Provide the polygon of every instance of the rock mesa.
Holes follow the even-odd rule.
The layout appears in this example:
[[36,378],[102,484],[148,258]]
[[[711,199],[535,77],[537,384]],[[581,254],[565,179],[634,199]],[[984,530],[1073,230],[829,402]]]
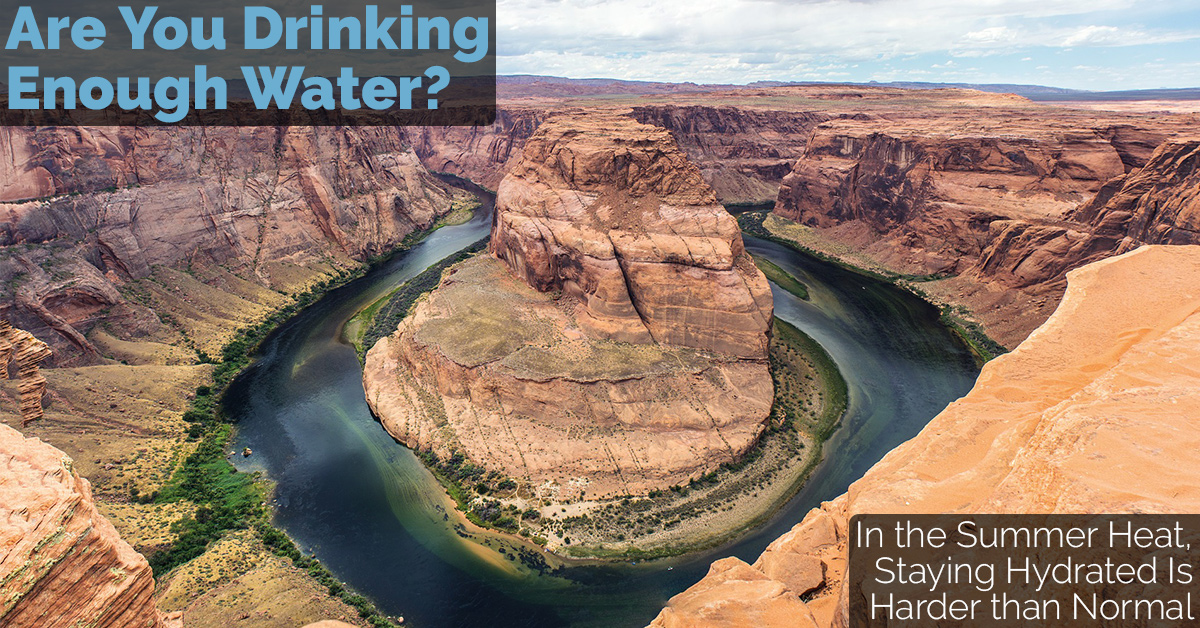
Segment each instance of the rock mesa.
[[540,292],[557,291],[581,301],[577,319],[591,335],[636,343],[653,342],[711,350],[748,358],[764,358],[772,310],[770,290],[744,249],[736,221],[719,204],[713,192],[666,131],[614,116],[583,117],[545,125],[526,143],[525,158],[500,185],[490,249],[516,275]]
[[525,479],[551,497],[631,495],[676,484],[739,456],[759,437],[774,395],[765,359],[773,304],[768,284],[744,250],[737,225],[665,131],[615,116],[582,116],[549,120],[527,141],[522,159],[500,185],[489,255],[478,256],[452,269],[426,300],[419,302],[393,335],[383,339],[367,354],[364,378],[368,401],[389,432],[410,446],[443,454],[459,451],[478,464]]

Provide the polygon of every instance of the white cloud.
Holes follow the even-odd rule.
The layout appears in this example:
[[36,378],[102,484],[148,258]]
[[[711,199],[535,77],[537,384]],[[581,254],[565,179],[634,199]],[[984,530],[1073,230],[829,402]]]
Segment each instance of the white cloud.
[[1079,29],[1061,42],[1064,47],[1074,47],[1084,45],[1096,45],[1105,46],[1120,45],[1131,41],[1131,36],[1140,38],[1142,34],[1130,32],[1125,34],[1118,27],[1093,25]]

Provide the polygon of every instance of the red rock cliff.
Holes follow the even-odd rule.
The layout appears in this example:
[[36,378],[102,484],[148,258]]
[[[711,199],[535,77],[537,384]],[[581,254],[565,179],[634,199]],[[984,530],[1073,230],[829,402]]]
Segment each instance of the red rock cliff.
[[793,162],[803,154],[804,146],[815,126],[838,115],[821,112],[793,111],[722,106],[686,105],[652,105],[633,107],[630,116],[639,121],[669,130],[691,160],[699,167],[704,178],[713,188],[719,200],[726,204],[761,204],[775,201],[779,183],[790,172]]
[[451,206],[446,191],[421,165],[398,129],[382,127],[266,128],[55,128],[0,128],[0,245],[9,247],[0,258],[0,278],[8,288],[0,303],[0,314],[51,343],[59,365],[96,360],[95,351],[83,336],[101,321],[110,321],[115,328],[143,334],[159,325],[154,314],[123,297],[118,289],[126,282],[148,276],[155,266],[219,265],[269,287],[273,270],[281,263],[305,264],[331,259],[361,259],[393,248],[411,231],[428,226]]
[[[1062,292],[1066,271],[1146,243],[1192,243],[1200,241],[1187,227],[1187,205],[1195,190],[1176,181],[1189,175],[1189,142],[1169,142],[1152,155],[1146,146],[1167,136],[1165,132],[1122,127],[1069,127],[1001,114],[983,124],[969,125],[958,119],[897,121],[878,118],[829,121],[818,126],[799,161],[782,183],[775,213],[810,226],[898,270],[915,274],[939,273],[959,276],[944,290],[952,302],[967,302],[980,314],[992,335],[1012,347],[1048,316]],[[1164,213],[1152,210],[1158,202],[1166,203]],[[1174,187],[1167,199],[1160,188]]]
[[80,626],[150,628],[166,625],[154,603],[155,582],[147,561],[119,537],[114,527],[95,510],[88,482],[72,471],[72,462],[64,453],[36,439],[28,439],[5,425],[0,426],[0,624],[8,628],[44,628],[52,626]]

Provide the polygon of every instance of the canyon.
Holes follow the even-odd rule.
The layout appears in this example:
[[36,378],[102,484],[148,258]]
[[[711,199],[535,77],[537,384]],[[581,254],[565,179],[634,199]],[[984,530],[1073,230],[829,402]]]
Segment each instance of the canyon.
[[[501,91],[506,113],[491,129],[416,130],[413,147],[431,170],[446,170],[493,186],[514,164],[514,158],[546,113],[616,112],[668,130],[726,206],[772,206],[776,217],[801,225],[805,248],[889,275],[920,278],[920,291],[936,302],[957,309],[1003,345],[1013,347],[1050,316],[1065,288],[1065,271],[1145,243],[1165,242],[1136,225],[1098,219],[1096,209],[1085,210],[1148,167],[1144,181],[1173,168],[1167,155],[1151,164],[1159,147],[1170,141],[1186,147],[1196,140],[1197,114],[1046,105],[1011,95],[956,89],[910,90],[886,87],[822,85],[636,95],[594,86],[584,95],[546,84],[540,92],[526,85]],[[1185,212],[1169,242],[1195,243]],[[1182,191],[1176,205],[1185,208],[1190,192]]]
[[[172,524],[194,519],[200,509],[188,500],[159,504],[154,498],[195,448],[195,424],[183,419],[198,391],[208,391],[223,348],[243,328],[401,244],[408,235],[428,228],[467,202],[469,195],[446,185],[424,168],[395,128],[246,128],[12,127],[0,129],[0,276],[4,277],[0,316],[22,331],[13,355],[23,368],[0,388],[0,420],[57,447],[73,460],[74,472],[91,480],[89,501],[136,550],[152,556],[177,541]],[[323,618],[352,619],[358,614],[288,560],[274,555],[255,534],[244,531],[220,539],[201,557],[159,578],[158,595],[143,559],[136,580],[164,612],[187,612],[191,626],[222,625],[249,615],[268,625],[291,626]],[[64,584],[43,584],[40,605],[62,605],[79,591]],[[115,560],[88,569],[132,572],[124,549]]]
[[558,500],[643,494],[681,483],[737,458],[758,439],[773,398],[766,360],[772,301],[767,281],[744,250],[738,227],[666,131],[619,116],[594,114],[553,117],[524,143],[523,157],[500,183],[488,253],[448,270],[440,286],[366,356],[364,382],[369,403],[388,431],[411,447],[449,457],[460,451],[472,462],[533,486],[538,496]]
[[[976,390],[878,465],[846,494],[815,511],[753,564],[721,560],[703,582],[674,599],[655,625],[793,625],[797,616],[828,626],[843,621],[846,520],[856,512],[1080,511],[1086,507],[1180,511],[1190,507],[1191,493],[1168,499],[1148,478],[1173,477],[1140,451],[1188,440],[1180,418],[1196,386],[1183,366],[1195,361],[1193,311],[1200,186],[1197,114],[1053,107],[1010,96],[948,89],[915,91],[865,85],[574,93],[511,87],[492,127],[336,128],[2,128],[0,136],[0,315],[53,350],[35,379],[0,383],[0,419],[15,426],[38,413],[28,399],[45,399],[44,418],[21,428],[59,450],[0,427],[1,453],[17,473],[2,504],[35,503],[45,511],[13,512],[1,534],[14,549],[45,538],[35,516],[62,517],[98,562],[88,565],[46,555],[48,568],[0,618],[31,623],[63,599],[89,599],[75,611],[158,626],[165,611],[185,611],[196,625],[220,625],[250,614],[259,625],[296,625],[325,618],[358,619],[301,570],[269,553],[251,531],[232,535],[164,580],[156,611],[148,565],[129,544],[148,555],[170,543],[169,524],[191,514],[188,505],[136,503],[129,495],[158,491],[191,447],[182,415],[236,331],[362,262],[391,250],[467,201],[434,173],[453,173],[499,191],[498,216],[489,252],[455,268],[397,331],[372,351],[365,369],[369,399],[391,433],[416,448],[473,453],[507,476],[536,478],[548,500],[637,494],[680,483],[739,455],[756,440],[773,401],[766,360],[771,303],[767,282],[746,258],[736,225],[720,206],[771,206],[771,232],[819,253],[892,277],[1017,350],[988,364]],[[1114,471],[1086,457],[1095,450],[1139,459],[1141,471]],[[51,584],[80,574],[96,579],[94,600]],[[76,556],[62,539],[42,549]]]
[[858,513],[1194,513],[1198,504],[1194,447],[1197,433],[1189,418],[1200,405],[1195,365],[1200,361],[1200,246],[1144,246],[1069,272],[1066,294],[1052,317],[1012,352],[987,364],[971,392],[933,419],[919,435],[893,450],[842,495],[815,508],[794,529],[771,544],[752,565],[732,557],[716,562],[702,581],[674,598],[652,624],[655,628],[722,626],[846,626],[849,585],[846,574],[848,520]]
[[966,308],[991,336],[1011,348],[1048,317],[1062,292],[1064,271],[1142,243],[1196,241],[1186,212],[1144,219],[1175,229],[1167,239],[1099,207],[1146,166],[1145,182],[1172,167],[1166,154],[1150,165],[1156,149],[1171,140],[1184,150],[1195,138],[1196,115],[1087,110],[1038,104],[1013,96],[949,89],[819,86],[575,95],[570,84],[539,88],[516,83],[502,86],[502,107],[492,127],[319,128],[6,128],[0,147],[0,277],[6,286],[3,314],[55,350],[50,366],[97,364],[107,355],[131,362],[187,360],[169,345],[194,344],[211,355],[221,344],[205,338],[224,326],[210,316],[182,316],[165,326],[157,315],[171,298],[156,286],[177,281],[169,270],[183,269],[238,296],[226,307],[239,309],[257,286],[288,293],[315,277],[394,248],[408,233],[428,227],[454,203],[453,192],[429,173],[444,171],[494,189],[521,158],[526,141],[551,113],[613,112],[668,130],[724,205],[773,205],[776,216],[799,223],[814,233],[810,247],[900,275],[946,278],[921,287],[937,301]]
[[[429,227],[453,204],[452,193],[423,167],[395,129],[320,127],[241,128],[9,127],[0,130],[0,246],[0,276],[6,288],[0,315],[51,345],[57,367],[95,364],[128,342],[170,353],[163,345],[192,345],[212,355],[238,322],[249,321],[234,310],[262,288],[291,292],[312,279],[393,249],[407,234]],[[170,325],[157,316],[179,298],[174,272],[181,269],[229,296],[226,311],[184,312]],[[127,361],[155,362],[142,356],[122,355]],[[221,321],[222,317],[235,318],[233,326]]]

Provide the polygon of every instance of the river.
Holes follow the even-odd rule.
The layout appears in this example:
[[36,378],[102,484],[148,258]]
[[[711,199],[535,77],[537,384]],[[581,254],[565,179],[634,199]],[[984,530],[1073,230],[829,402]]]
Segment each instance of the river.
[[237,421],[236,451],[249,446],[255,454],[236,462],[240,470],[262,473],[275,482],[275,522],[307,552],[313,553],[337,576],[374,600],[385,613],[404,616],[410,625],[427,628],[470,626],[548,628],[562,626],[644,627],[671,596],[701,579],[712,561],[731,554],[752,562],[768,543],[799,521],[809,509],[839,494],[890,449],[914,435],[947,404],[969,390],[978,372],[967,349],[939,323],[937,310],[908,293],[769,242],[746,237],[747,248],[784,268],[809,286],[811,301],[802,301],[772,285],[777,316],[799,327],[823,345],[841,369],[849,386],[848,412],[807,484],[769,522],[729,546],[680,558],[641,564],[569,565],[552,574],[533,571],[512,560],[511,541],[488,533],[469,541],[456,532],[451,503],[430,473],[409,450],[395,442],[372,417],[364,399],[360,368],[353,348],[342,340],[342,327],[357,311],[438,261],[488,234],[491,217],[490,200],[469,223],[439,229],[419,244],[354,282],[335,290],[283,325],[263,343],[258,360],[232,383],[223,400],[225,411]]

